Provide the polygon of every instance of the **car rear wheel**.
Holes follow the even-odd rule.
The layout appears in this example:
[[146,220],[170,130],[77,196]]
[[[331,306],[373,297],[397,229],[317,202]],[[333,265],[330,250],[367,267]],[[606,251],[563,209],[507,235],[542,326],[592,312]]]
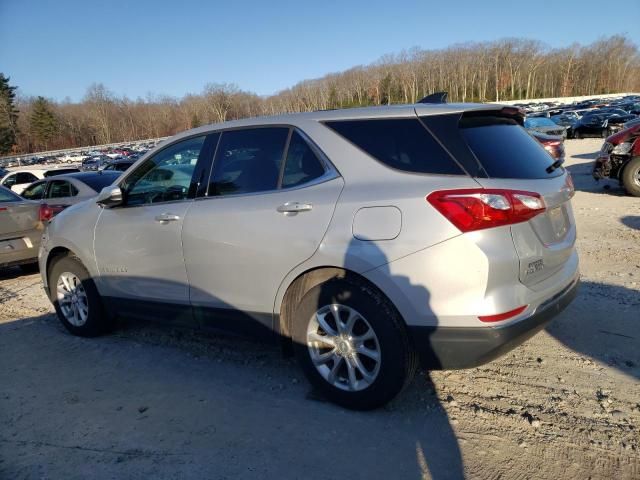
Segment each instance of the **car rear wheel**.
[[417,365],[417,359],[408,339],[403,321],[395,308],[383,294],[364,281],[356,278],[331,279],[313,288],[304,295],[294,314],[292,329],[295,352],[302,369],[311,383],[331,401],[350,409],[365,410],[383,406],[401,392],[414,376]]
[[628,162],[624,169],[622,173],[622,182],[624,187],[629,194],[640,198],[640,157],[635,157]]
[[573,138],[576,139],[581,139],[582,137],[582,136],[581,132],[577,131],[574,131]]
[[72,334],[85,337],[92,337],[108,332],[112,325],[110,319],[103,311],[101,299],[93,281],[85,267],[76,256],[62,256],[54,260],[49,271],[49,294],[59,319],[62,323]]

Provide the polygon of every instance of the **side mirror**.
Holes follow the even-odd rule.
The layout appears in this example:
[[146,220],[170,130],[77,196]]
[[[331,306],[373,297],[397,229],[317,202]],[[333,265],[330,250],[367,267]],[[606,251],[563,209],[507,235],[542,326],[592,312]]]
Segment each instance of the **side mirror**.
[[111,185],[103,188],[96,198],[96,203],[101,206],[107,208],[111,208],[123,204],[123,196],[122,191],[119,186],[115,185]]

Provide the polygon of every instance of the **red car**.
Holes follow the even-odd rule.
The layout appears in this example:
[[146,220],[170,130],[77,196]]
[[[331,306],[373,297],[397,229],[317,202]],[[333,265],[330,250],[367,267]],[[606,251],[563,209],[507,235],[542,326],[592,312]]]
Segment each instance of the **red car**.
[[608,137],[605,141],[602,147],[599,155],[595,162],[593,170],[593,177],[597,180],[604,178],[617,179],[630,195],[640,197],[640,123]]

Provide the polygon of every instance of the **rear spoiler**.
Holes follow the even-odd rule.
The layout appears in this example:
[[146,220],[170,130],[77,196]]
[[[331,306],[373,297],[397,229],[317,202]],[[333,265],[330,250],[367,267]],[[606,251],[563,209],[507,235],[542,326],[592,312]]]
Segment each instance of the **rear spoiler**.
[[463,112],[462,116],[463,118],[484,117],[499,117],[512,119],[522,126],[524,125],[525,114],[523,110],[517,107],[506,106],[498,109],[482,110],[471,110]]

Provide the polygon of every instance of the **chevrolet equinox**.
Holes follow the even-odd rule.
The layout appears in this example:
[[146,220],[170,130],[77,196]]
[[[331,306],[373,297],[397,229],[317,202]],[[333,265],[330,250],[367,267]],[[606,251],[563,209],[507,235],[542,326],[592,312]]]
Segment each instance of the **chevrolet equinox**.
[[370,409],[388,402],[408,384],[419,364],[432,369],[467,368],[490,361],[531,337],[574,298],[579,278],[575,224],[570,201],[574,191],[569,173],[522,129],[522,117],[518,109],[486,104],[418,104],[304,113],[248,119],[201,127],[179,134],[150,151],[96,198],[69,208],[55,218],[44,233],[39,260],[45,288],[63,325],[74,335],[95,336],[110,330],[117,316],[172,320],[184,325],[266,335],[279,339],[287,351],[294,353],[310,382],[332,401],[349,408]]

